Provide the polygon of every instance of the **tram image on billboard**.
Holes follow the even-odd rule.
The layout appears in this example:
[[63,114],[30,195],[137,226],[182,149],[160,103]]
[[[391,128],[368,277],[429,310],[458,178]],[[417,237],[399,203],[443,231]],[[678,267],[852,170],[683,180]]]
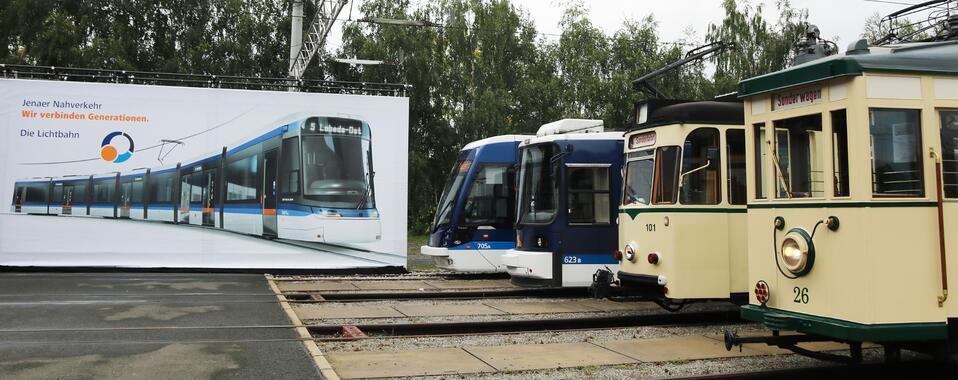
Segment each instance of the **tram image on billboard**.
[[310,116],[277,127],[194,161],[153,168],[103,174],[36,178],[16,181],[11,210],[16,213],[50,215],[83,216],[146,220],[211,227],[270,238],[329,243],[365,243],[378,241],[381,237],[380,216],[376,208],[370,127],[364,120],[338,117]]

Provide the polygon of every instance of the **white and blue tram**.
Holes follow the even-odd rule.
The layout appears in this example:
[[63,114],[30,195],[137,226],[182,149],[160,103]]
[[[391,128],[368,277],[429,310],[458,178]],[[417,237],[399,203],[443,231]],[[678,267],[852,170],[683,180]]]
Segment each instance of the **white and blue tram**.
[[221,151],[195,160],[162,167],[96,175],[35,178],[15,182],[12,211],[16,213],[120,218],[205,226],[265,237],[328,243],[361,243],[378,241],[381,237],[380,215],[376,208],[370,127],[366,122],[353,118],[313,116],[299,118],[234,146],[224,146]]
[[502,256],[502,261],[515,284],[530,287],[585,287],[592,284],[594,272],[601,269],[619,270],[619,263],[613,256],[617,243],[617,199],[621,199],[623,151],[623,132],[604,132],[603,122],[598,120],[565,119],[544,125],[537,131],[537,136],[526,139],[520,146],[520,162],[516,225],[516,248]]
[[531,136],[515,135],[500,135],[472,142],[463,147],[448,179],[437,208],[428,243],[421,247],[421,254],[432,257],[438,268],[461,272],[506,272],[500,257],[515,246],[515,166],[518,160],[518,147],[521,141]]

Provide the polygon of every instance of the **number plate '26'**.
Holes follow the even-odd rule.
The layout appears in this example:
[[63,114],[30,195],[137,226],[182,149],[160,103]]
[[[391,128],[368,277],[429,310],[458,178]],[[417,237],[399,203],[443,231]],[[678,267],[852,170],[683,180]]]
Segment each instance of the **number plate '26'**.
[[809,304],[809,290],[806,288],[793,287],[793,293],[795,294],[794,303]]

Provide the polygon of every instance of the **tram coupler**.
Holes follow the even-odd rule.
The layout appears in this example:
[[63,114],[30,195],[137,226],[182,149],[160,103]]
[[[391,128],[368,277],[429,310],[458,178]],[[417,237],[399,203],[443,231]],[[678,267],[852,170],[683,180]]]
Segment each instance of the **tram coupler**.
[[850,356],[836,355],[810,350],[797,346],[798,343],[809,342],[817,342],[836,341],[833,339],[822,336],[802,334],[781,335],[779,331],[773,331],[771,336],[740,337],[735,333],[729,330],[725,330],[724,335],[725,348],[730,352],[734,346],[738,346],[741,352],[742,344],[761,343],[789,350],[797,354],[821,360],[836,362],[847,364],[856,364],[861,362],[862,358],[861,342],[844,342],[850,345]]
[[589,288],[589,295],[591,298],[604,299],[612,297],[620,293],[619,288],[613,286],[616,282],[614,278],[614,275],[611,270],[605,269],[599,269],[593,276],[593,282]]

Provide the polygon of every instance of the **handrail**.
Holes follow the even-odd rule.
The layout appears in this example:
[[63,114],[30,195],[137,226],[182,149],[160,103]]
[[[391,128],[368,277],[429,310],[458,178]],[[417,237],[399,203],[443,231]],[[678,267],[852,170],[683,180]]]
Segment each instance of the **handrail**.
[[938,233],[940,261],[942,288],[942,295],[938,297],[938,306],[942,307],[948,296],[947,268],[944,223],[943,203],[942,166],[940,155],[932,148],[929,149],[931,158],[935,159],[936,186],[937,198],[936,202],[937,206],[938,228]]

